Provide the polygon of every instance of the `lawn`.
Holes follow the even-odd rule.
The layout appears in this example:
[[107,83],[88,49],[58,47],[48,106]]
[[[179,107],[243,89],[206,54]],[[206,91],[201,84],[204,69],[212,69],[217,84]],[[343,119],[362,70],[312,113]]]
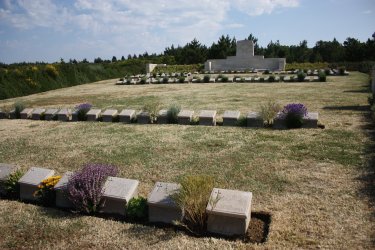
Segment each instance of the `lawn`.
[[[111,164],[119,167],[121,177],[139,179],[139,193],[146,197],[156,181],[176,182],[183,176],[189,174],[206,174],[214,176],[219,187],[253,192],[252,212],[270,212],[272,221],[267,242],[259,245],[213,238],[193,238],[179,231],[157,228],[87,216],[76,215],[50,208],[45,208],[16,201],[0,200],[0,248],[108,248],[142,249],[151,247],[159,249],[194,248],[224,249],[231,248],[374,248],[374,210],[367,192],[371,187],[366,184],[364,177],[369,173],[374,153],[368,150],[375,144],[368,135],[369,125],[366,116],[368,112],[368,75],[352,72],[350,76],[328,77],[327,83],[258,83],[181,84],[124,86],[115,85],[116,80],[109,80],[46,92],[19,98],[29,107],[73,107],[80,102],[89,102],[99,108],[130,108],[141,109],[145,104],[160,103],[165,108],[174,103],[197,112],[202,109],[216,109],[220,115],[226,110],[239,110],[244,114],[249,111],[258,111],[261,104],[273,99],[283,105],[293,102],[303,102],[310,111],[319,112],[319,119],[326,129],[305,129],[282,131],[266,129],[249,129],[238,127],[214,127],[167,125],[126,125],[118,123],[73,123],[21,120],[0,120],[0,162],[18,164],[25,170],[33,166],[51,168],[62,174],[66,171],[73,171],[90,162]],[[17,99],[0,100],[0,108],[9,109]]]

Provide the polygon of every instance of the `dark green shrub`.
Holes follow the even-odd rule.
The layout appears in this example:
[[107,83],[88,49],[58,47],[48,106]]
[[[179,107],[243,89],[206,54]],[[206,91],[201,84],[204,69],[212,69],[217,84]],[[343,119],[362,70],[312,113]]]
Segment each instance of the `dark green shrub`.
[[14,199],[18,198],[19,197],[20,187],[19,189],[19,184],[18,182],[23,175],[24,174],[23,171],[19,170],[16,170],[14,173],[10,174],[6,180],[5,181],[3,186],[7,197]]
[[270,71],[269,70],[265,70],[264,73],[265,74],[270,74]]
[[167,115],[168,123],[173,124],[177,124],[178,122],[178,113],[180,112],[181,108],[179,105],[174,104],[170,106],[167,112]]
[[223,76],[222,78],[222,82],[228,82],[228,77],[227,76]]
[[247,125],[247,117],[245,116],[240,116],[236,124],[238,126],[242,127],[246,127]]
[[156,78],[157,74],[155,72],[153,73],[152,74],[153,78]]
[[330,71],[332,71],[328,68],[326,68],[325,70],[324,68],[324,72],[326,75],[330,75]]
[[326,82],[326,76],[325,72],[319,72],[319,76],[318,74],[319,80],[321,82]]
[[275,82],[275,76],[274,75],[270,75],[268,81],[271,82]]
[[205,83],[209,83],[210,77],[209,75],[205,75],[203,78],[203,82]]
[[304,81],[306,77],[306,73],[302,72],[304,71],[299,71],[297,74],[297,78],[299,82],[303,82]]
[[146,78],[144,77],[142,77],[140,81],[140,84],[146,84]]
[[163,81],[162,79],[163,83],[168,83],[169,78],[167,77],[163,77]]
[[148,210],[147,199],[143,197],[139,196],[136,198],[134,198],[130,199],[127,205],[126,214],[126,216],[132,220],[139,221],[144,222],[142,221],[147,221],[148,217]]
[[92,107],[93,106],[89,103],[84,103],[77,105],[75,108],[77,111],[78,120],[81,121],[85,121],[87,118],[87,114],[88,112]]
[[21,117],[20,113],[22,112],[25,107],[23,103],[19,101],[18,101],[14,104],[15,116],[18,119],[22,118]]
[[179,83],[184,83],[185,79],[185,77],[184,76],[180,76],[178,79]]
[[346,70],[346,68],[344,67],[339,67],[338,71],[339,69],[339,75],[344,75]]
[[264,82],[265,81],[264,77],[260,77],[260,82]]

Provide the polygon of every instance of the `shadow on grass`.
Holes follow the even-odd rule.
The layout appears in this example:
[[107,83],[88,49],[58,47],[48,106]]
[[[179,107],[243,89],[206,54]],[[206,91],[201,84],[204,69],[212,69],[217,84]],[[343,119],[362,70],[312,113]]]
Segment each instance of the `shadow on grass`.
[[348,111],[358,111],[365,112],[370,110],[370,105],[353,105],[349,106],[326,106],[322,108],[325,110],[331,110]]

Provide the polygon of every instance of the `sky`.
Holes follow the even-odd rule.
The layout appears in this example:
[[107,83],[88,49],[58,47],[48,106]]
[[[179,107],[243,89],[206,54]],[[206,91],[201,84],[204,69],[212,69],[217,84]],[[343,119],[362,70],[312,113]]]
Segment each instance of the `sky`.
[[240,40],[246,39],[251,32],[258,39],[258,45],[265,47],[271,41],[278,41],[283,45],[296,45],[307,39],[309,47],[313,47],[318,40],[331,41],[335,38],[342,43],[350,36],[364,42],[375,32],[375,0],[74,0],[0,0],[0,62],[4,63],[45,61],[50,62],[73,59],[81,60],[85,58],[92,62],[94,58],[110,59],[114,56],[120,58],[129,54],[162,53],[166,47],[186,44],[195,38],[203,44],[209,46],[223,34]]

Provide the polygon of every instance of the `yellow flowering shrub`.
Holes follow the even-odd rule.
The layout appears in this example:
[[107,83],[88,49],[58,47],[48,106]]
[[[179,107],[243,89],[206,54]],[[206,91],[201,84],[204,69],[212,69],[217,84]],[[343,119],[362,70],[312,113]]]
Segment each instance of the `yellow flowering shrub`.
[[53,78],[56,78],[59,74],[59,72],[54,65],[50,64],[48,64],[47,66],[46,64],[45,70],[48,75]]
[[37,197],[38,201],[42,204],[48,206],[53,205],[55,202],[55,192],[54,187],[58,182],[61,178],[61,176],[53,176],[43,180],[38,186],[38,190],[34,193],[34,196]]

